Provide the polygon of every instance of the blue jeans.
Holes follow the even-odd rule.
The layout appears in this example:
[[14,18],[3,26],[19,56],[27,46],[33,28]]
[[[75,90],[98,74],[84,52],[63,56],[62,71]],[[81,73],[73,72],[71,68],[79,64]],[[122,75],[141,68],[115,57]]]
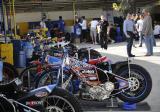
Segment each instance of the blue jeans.
[[146,48],[147,48],[147,55],[153,55],[153,43],[154,45],[153,39],[153,35],[148,35],[150,36],[144,36]]

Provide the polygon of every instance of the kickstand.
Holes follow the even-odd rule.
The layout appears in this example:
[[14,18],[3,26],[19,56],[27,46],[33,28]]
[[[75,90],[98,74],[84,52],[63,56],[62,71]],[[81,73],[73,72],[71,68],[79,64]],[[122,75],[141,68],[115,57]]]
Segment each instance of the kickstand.
[[111,108],[118,108],[119,106],[118,101],[116,97],[110,97],[112,98],[108,99],[106,106],[106,107]]

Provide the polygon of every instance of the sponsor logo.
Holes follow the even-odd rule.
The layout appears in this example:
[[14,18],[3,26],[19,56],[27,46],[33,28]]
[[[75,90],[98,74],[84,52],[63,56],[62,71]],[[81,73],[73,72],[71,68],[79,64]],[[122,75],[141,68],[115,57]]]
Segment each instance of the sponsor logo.
[[34,106],[39,105],[43,105],[43,101],[30,101],[26,102],[26,105],[31,107]]
[[94,74],[96,72],[93,70],[82,70],[81,73],[84,74]]

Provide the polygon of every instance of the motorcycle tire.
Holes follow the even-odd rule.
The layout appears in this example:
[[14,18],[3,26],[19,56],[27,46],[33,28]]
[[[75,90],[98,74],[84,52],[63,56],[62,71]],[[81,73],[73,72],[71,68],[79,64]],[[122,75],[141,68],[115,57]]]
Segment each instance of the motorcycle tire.
[[148,74],[147,70],[140,66],[135,64],[131,64],[130,67],[131,72],[130,79],[129,77],[129,73],[128,75],[129,69],[128,71],[128,66],[125,66],[119,69],[116,74],[124,78],[128,79],[128,78],[132,81],[135,81],[135,86],[131,89],[125,91],[119,94],[118,97],[119,99],[125,102],[136,103],[140,102],[147,98],[151,91],[152,87],[152,80],[149,73]]
[[[52,70],[51,68],[50,70],[44,71],[41,75],[36,81],[35,88],[41,87],[47,85],[55,83],[57,83],[57,81],[58,69],[54,69]],[[71,93],[73,92],[73,85],[71,81],[70,80],[69,84],[66,89],[68,91]],[[68,78],[68,75],[64,75],[64,80],[65,82]],[[62,80],[58,81],[58,86],[61,87],[61,81]]]
[[37,66],[35,65],[31,66],[30,66],[24,69],[21,73],[19,77],[21,80],[23,84],[22,83],[23,89],[30,91],[28,90],[30,90],[34,89],[35,85],[35,82],[37,74]]
[[7,83],[11,81],[15,78],[18,77],[19,73],[18,75],[18,72],[14,66],[6,62],[3,62],[3,79],[2,83]]
[[[52,95],[49,95],[45,101],[46,101],[46,104],[50,104],[51,105],[46,106],[48,105],[45,105],[45,107],[47,110],[48,111],[52,110],[53,112],[53,110],[57,112],[63,112],[61,111],[66,112],[82,112],[81,106],[80,106],[78,101],[77,98],[76,98],[71,94],[68,92],[64,90],[59,88],[55,88],[51,94]],[[53,103],[55,102],[56,104]],[[52,99],[53,98],[55,99]]]
[[51,70],[46,70],[42,72],[42,73],[38,78],[36,81],[35,86],[35,88],[37,88],[51,84],[52,84],[56,83],[57,79],[58,70],[54,70],[50,69]]

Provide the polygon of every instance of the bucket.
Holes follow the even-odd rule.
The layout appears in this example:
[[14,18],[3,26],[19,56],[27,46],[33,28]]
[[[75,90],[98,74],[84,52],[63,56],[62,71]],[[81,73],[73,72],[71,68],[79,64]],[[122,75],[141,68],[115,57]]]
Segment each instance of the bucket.
[[26,42],[24,47],[23,48],[26,54],[26,58],[30,59],[31,57],[32,59],[33,49],[34,51],[32,44],[30,42]]
[[20,52],[16,54],[14,58],[15,62],[15,64],[14,62],[15,67],[22,68],[26,67],[26,56],[24,51],[18,51]]

